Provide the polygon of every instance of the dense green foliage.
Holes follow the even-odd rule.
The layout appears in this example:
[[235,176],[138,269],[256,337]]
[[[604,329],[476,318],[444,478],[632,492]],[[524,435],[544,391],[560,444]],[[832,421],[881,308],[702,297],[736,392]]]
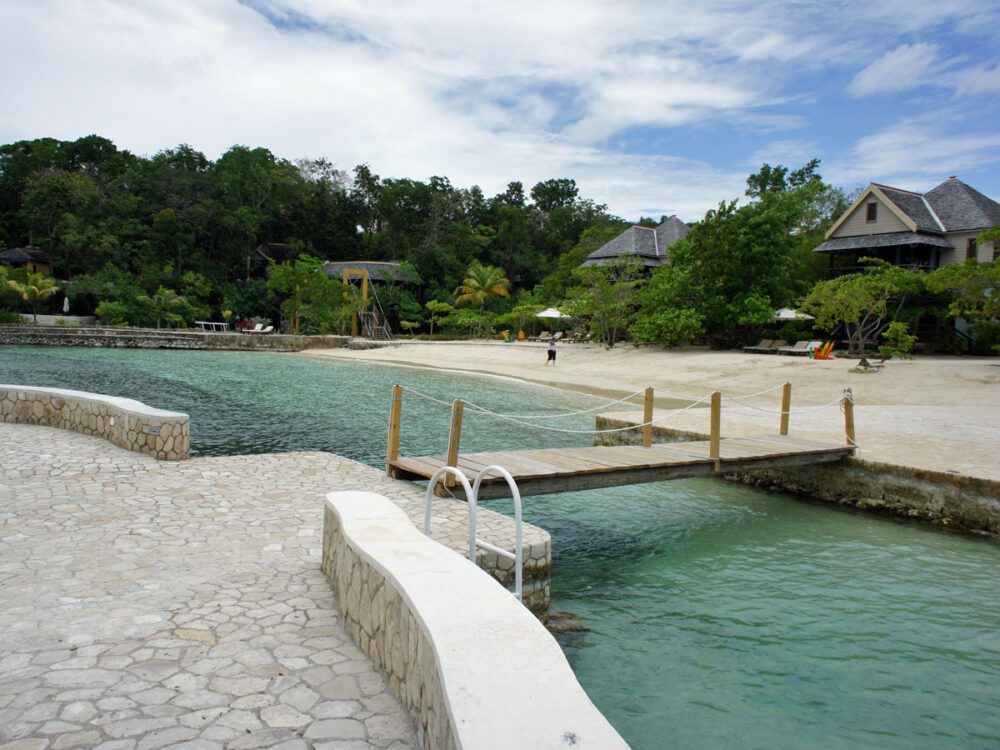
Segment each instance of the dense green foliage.
[[[119,149],[95,134],[71,142],[45,138],[0,146],[0,248],[33,245],[50,256],[55,279],[0,266],[0,320],[17,319],[10,309],[44,313],[69,300],[73,314],[94,314],[107,324],[189,326],[198,320],[237,320],[270,323],[292,333],[331,333],[345,330],[363,305],[357,287],[326,278],[324,261],[389,261],[402,263],[398,279],[371,278],[374,294],[394,329],[453,335],[482,335],[550,326],[586,328],[608,347],[623,339],[669,345],[694,341],[733,347],[774,329],[774,309],[806,300],[824,332],[846,331],[853,348],[863,353],[885,331],[891,332],[888,348],[902,352],[919,321],[962,317],[973,322],[980,341],[1000,343],[996,290],[1000,278],[997,263],[950,265],[924,278],[883,267],[825,282],[825,259],[812,251],[853,197],[823,182],[816,159],[797,169],[765,164],[747,179],[746,203],[722,202],[670,249],[666,263],[653,271],[630,261],[581,269],[586,257],[629,226],[580,194],[573,179],[546,179],[529,188],[515,181],[490,198],[479,187],[459,188],[437,175],[425,181],[379,177],[364,163],[347,173],[321,158],[290,163],[261,148],[234,145],[215,162],[185,144],[144,158]],[[547,305],[561,307],[573,320],[541,321],[534,316]],[[980,240],[1000,239],[1000,228],[982,233]],[[643,216],[638,223],[654,228],[660,221]]]
[[459,189],[441,176],[427,180],[383,179],[362,164],[349,174],[320,159],[290,163],[261,148],[234,146],[214,162],[185,144],[145,158],[119,149],[109,140],[93,135],[72,142],[45,138],[0,146],[0,247],[34,245],[51,257],[56,278],[74,280],[68,291],[77,313],[90,313],[102,302],[116,303],[126,321],[146,325],[156,321],[137,298],[155,298],[162,286],[196,304],[181,281],[190,271],[203,278],[201,317],[217,319],[226,308],[237,317],[278,319],[284,299],[272,284],[270,295],[264,285],[267,261],[255,249],[266,244],[282,247],[278,262],[293,262],[304,254],[330,261],[373,260],[409,262],[416,283],[404,292],[381,289],[390,319],[423,322],[425,301],[446,298],[464,279],[471,262],[498,267],[519,289],[530,289],[555,268],[561,255],[576,245],[584,231],[597,223],[624,225],[608,215],[604,206],[580,197],[573,179],[555,179],[536,183],[527,198],[522,183],[511,182],[504,192],[489,198],[477,187]]

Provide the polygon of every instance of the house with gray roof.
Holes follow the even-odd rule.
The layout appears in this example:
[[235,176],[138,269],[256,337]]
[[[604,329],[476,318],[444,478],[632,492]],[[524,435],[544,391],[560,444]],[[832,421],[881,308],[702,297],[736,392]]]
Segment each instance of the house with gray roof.
[[831,272],[854,272],[861,257],[875,257],[897,265],[932,270],[944,265],[974,258],[984,263],[996,258],[998,249],[993,242],[977,244],[976,237],[982,230],[1000,225],[1000,204],[984,195],[954,176],[924,194],[871,183],[826,234],[826,241],[814,250],[829,255]]
[[662,265],[667,255],[668,249],[687,233],[689,227],[674,215],[654,228],[636,225],[631,227],[590,254],[580,266],[584,267],[606,265],[625,257],[635,257],[647,268],[652,269]]
[[0,252],[0,263],[6,264],[17,267],[26,267],[29,273],[42,273],[48,276],[51,272],[51,261],[48,255],[42,252],[36,247],[32,245],[14,248]]

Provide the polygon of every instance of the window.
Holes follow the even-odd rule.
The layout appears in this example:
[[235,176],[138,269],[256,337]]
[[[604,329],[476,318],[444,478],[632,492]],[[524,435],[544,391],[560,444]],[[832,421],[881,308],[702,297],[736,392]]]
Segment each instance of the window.
[[970,238],[967,240],[966,259],[968,260],[977,258],[977,246],[975,238]]
[[866,222],[872,223],[877,221],[877,212],[878,204],[874,202],[866,203]]

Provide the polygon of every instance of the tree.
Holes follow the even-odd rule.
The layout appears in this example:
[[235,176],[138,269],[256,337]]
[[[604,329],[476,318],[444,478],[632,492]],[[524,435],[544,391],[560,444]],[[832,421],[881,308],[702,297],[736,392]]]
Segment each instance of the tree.
[[961,317],[973,320],[987,320],[1000,319],[1000,268],[1000,259],[980,264],[973,258],[962,264],[950,264],[940,267],[927,277],[927,287],[931,292],[951,294],[949,314],[954,317]]
[[155,316],[157,329],[159,330],[164,319],[169,323],[180,323],[184,321],[184,316],[180,311],[188,308],[188,302],[185,297],[177,294],[174,290],[160,286],[153,295],[140,295],[135,299],[139,303],[151,309]]
[[33,316],[33,322],[37,324],[37,309],[40,303],[56,294],[61,288],[56,280],[41,273],[28,273],[25,283],[15,280],[7,280],[8,287],[13,289],[30,310]]
[[430,335],[433,335],[435,324],[440,322],[454,311],[453,306],[447,303],[435,300],[430,300],[424,304],[430,314],[428,318],[430,326]]
[[497,296],[508,297],[511,284],[500,268],[482,265],[479,261],[474,261],[468,269],[466,277],[461,285],[454,290],[455,300],[456,305],[466,303],[479,305],[480,314],[484,311],[486,302],[490,297]]
[[289,324],[289,333],[329,333],[339,330],[344,320],[360,308],[360,298],[340,282],[328,278],[322,269],[323,260],[303,254],[296,261],[270,265],[268,272],[268,289],[277,297],[283,300],[281,304],[282,314]]
[[576,269],[574,273],[578,286],[573,287],[561,307],[564,312],[574,316],[588,318],[591,333],[608,348],[612,348],[623,335],[632,317],[637,290],[642,282],[642,264],[634,259],[622,258],[610,264]]
[[816,316],[816,325],[831,331],[841,324],[845,327],[850,344],[850,354],[866,359],[868,346],[887,329],[908,296],[918,294],[925,286],[924,276],[918,271],[898,267],[876,259],[867,258],[861,260],[870,267],[864,272],[846,275],[818,283],[806,300],[802,307]]

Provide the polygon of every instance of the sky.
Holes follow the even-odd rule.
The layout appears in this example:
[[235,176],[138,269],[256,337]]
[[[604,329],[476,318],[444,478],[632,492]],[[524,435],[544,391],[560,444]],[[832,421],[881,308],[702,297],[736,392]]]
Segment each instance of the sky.
[[185,142],[215,160],[232,145],[261,146],[288,160],[325,157],[344,171],[364,162],[384,178],[448,177],[457,188],[478,185],[491,196],[516,179],[527,186],[552,178],[574,178],[583,195],[625,219],[674,214],[691,222],[722,201],[743,197],[746,177],[766,163],[798,167],[817,157],[825,180],[848,190],[872,181],[923,192],[953,175],[1000,201],[1000,0],[753,0],[615,0],[460,0],[0,0],[0,144],[46,136],[69,140],[95,133],[136,154],[149,155]]

